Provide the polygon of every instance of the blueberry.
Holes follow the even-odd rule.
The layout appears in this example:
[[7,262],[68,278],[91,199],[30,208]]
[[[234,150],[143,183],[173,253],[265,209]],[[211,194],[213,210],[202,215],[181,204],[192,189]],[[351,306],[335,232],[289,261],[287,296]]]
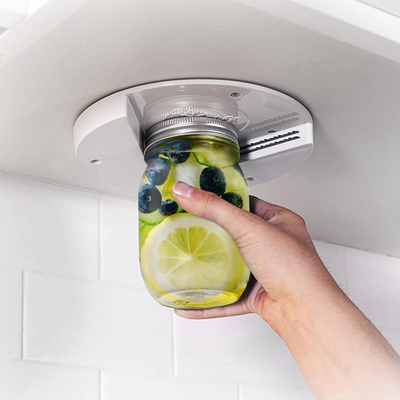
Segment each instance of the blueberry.
[[187,150],[190,150],[191,146],[189,142],[184,140],[180,140],[178,141],[172,141],[168,143],[166,147],[169,152],[167,154],[171,162],[177,164],[186,162],[188,158],[189,158],[191,153]]
[[159,213],[164,216],[169,216],[175,214],[178,210],[178,205],[175,201],[168,199],[161,203],[161,204],[159,208]]
[[139,211],[146,214],[152,213],[158,209],[161,203],[162,198],[160,193],[158,189],[151,185],[147,184],[139,188],[138,199],[139,207]]
[[243,208],[243,200],[241,196],[235,193],[229,192],[224,194],[220,197],[228,202],[240,208]]
[[152,185],[162,185],[166,180],[168,176],[171,167],[169,163],[166,159],[160,158],[154,158],[149,160],[147,165],[146,172],[147,177]]
[[178,164],[186,162],[188,158],[189,158],[191,153],[189,152],[174,152],[172,153],[167,153],[168,156],[171,162],[175,164]]
[[220,196],[225,193],[226,186],[226,182],[224,174],[220,169],[212,167],[208,167],[203,170],[200,176],[200,188],[207,191],[212,192]]

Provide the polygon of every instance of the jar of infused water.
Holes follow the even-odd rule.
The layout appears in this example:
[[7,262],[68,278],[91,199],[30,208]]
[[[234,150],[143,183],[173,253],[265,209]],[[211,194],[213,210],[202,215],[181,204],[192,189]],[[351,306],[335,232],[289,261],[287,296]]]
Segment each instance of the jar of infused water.
[[214,193],[237,207],[249,210],[249,200],[247,183],[238,164],[239,152],[236,130],[231,124],[221,120],[203,117],[182,117],[167,120],[153,126],[146,134],[145,159],[147,166],[140,183],[138,196],[139,216],[139,256],[142,276],[149,292],[156,301],[167,307],[187,309],[202,309],[223,306],[236,302],[241,296],[246,287],[250,273],[244,262],[236,244],[226,231],[213,222],[188,213],[177,204],[172,195],[172,185],[178,180],[198,188]]

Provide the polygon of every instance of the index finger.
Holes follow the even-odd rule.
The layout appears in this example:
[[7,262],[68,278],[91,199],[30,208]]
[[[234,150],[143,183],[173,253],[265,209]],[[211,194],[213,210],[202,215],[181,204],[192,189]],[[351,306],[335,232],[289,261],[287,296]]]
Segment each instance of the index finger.
[[255,196],[250,195],[250,211],[263,219],[267,221],[271,220],[278,212],[284,210],[284,208],[280,206],[267,202]]

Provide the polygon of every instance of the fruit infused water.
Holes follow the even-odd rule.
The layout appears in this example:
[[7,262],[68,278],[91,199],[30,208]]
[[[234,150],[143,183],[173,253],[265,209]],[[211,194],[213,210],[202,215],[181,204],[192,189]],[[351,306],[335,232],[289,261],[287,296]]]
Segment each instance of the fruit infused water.
[[167,307],[186,309],[201,309],[219,307],[234,303],[240,298],[248,283],[250,272],[246,266],[235,242],[225,230],[213,222],[190,214],[181,208],[172,196],[172,186],[178,180],[200,189],[214,193],[235,206],[249,211],[249,199],[247,183],[238,164],[239,150],[237,143],[228,139],[207,134],[194,134],[160,140],[148,147],[145,152],[146,169],[141,180],[138,194],[139,212],[139,254],[142,276],[149,292],[156,301]]

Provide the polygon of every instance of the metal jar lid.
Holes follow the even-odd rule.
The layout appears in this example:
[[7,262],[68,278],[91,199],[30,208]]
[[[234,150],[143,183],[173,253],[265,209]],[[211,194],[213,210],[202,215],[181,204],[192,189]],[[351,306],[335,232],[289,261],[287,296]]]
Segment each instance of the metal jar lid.
[[216,118],[202,117],[179,117],[166,120],[158,123],[149,128],[146,133],[146,147],[145,152],[152,144],[172,137],[199,134],[215,136],[230,140],[238,146],[238,137],[237,132],[234,126],[227,122]]

